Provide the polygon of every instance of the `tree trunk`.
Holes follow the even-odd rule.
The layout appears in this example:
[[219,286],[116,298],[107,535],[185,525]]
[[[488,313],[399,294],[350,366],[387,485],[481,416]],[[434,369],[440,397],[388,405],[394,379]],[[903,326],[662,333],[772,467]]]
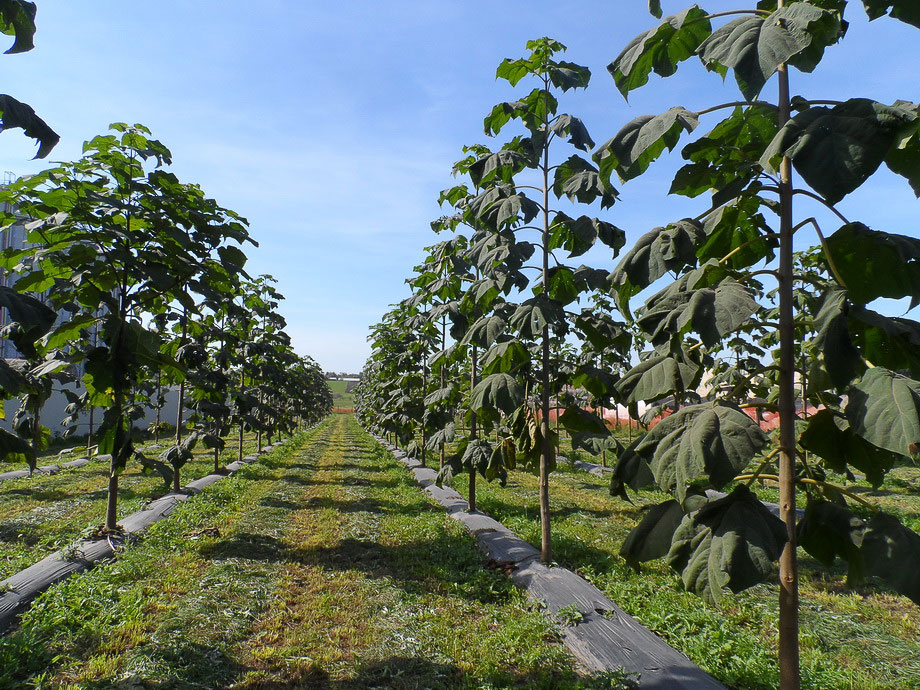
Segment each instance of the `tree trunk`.
[[[798,635],[798,610],[799,604],[796,543],[795,428],[795,336],[794,321],[792,181],[791,160],[783,156],[780,169],[780,242],[778,279],[780,352],[779,395],[778,401],[780,424],[779,487],[781,516],[787,527],[788,540],[780,557],[779,646],[780,688],[784,690],[797,690],[800,686]],[[789,79],[786,65],[779,67],[779,127],[783,126],[790,117]],[[783,8],[786,0],[779,0],[778,7]]]
[[[550,510],[549,495],[549,468],[552,461],[551,454],[552,450],[549,437],[550,353],[549,326],[544,324],[542,335],[541,380],[541,417],[542,448],[539,471],[539,497],[541,528],[541,560],[545,565],[552,561]],[[549,228],[550,224],[549,213],[549,154],[547,141],[543,148],[542,172],[543,176],[543,205],[544,225],[542,231],[542,295],[549,295]],[[544,77],[544,93],[548,102],[548,80]],[[548,134],[549,128],[547,120],[545,127]]]
[[[470,466],[469,471],[469,480],[468,511],[473,512],[477,510],[476,499],[476,469]],[[471,356],[471,375],[470,386],[472,391],[478,383],[478,347],[473,344]],[[470,440],[473,441],[477,438],[477,416],[475,412],[471,412],[470,436]]]
[[[441,341],[441,347],[442,353],[446,348],[446,316],[442,316]],[[440,468],[443,468],[446,461],[446,442],[442,442],[440,449]],[[445,363],[442,361],[440,372],[440,388],[445,388]]]

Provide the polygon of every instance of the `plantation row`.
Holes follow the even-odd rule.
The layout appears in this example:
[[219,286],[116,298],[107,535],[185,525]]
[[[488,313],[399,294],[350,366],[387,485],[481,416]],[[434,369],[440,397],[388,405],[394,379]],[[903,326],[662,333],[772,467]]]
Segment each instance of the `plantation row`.
[[[791,95],[791,70],[815,71],[826,49],[844,38],[846,0],[783,0],[711,15],[696,5],[662,20],[628,44],[607,68],[623,96],[647,83],[651,72],[671,77],[683,61],[697,57],[708,70],[735,77],[742,99],[691,110],[680,106],[633,120],[598,147],[581,119],[560,109],[565,92],[589,86],[590,70],[559,58],[565,47],[548,37],[529,42],[525,58],[504,60],[496,73],[513,87],[528,80],[534,88],[492,108],[484,121],[485,133],[495,137],[514,124],[520,128],[500,147],[468,146],[452,171],[464,181],[442,192],[440,202],[450,210],[431,227],[451,237],[432,246],[408,281],[412,295],[393,307],[371,331],[372,353],[354,397],[360,422],[438,467],[445,483],[465,472],[470,509],[477,506],[477,478],[503,483],[517,467],[536,473],[542,560],[553,561],[550,481],[560,445],[553,418],[571,438],[571,446],[597,456],[616,455],[609,491],[624,500],[651,485],[671,496],[651,507],[622,543],[618,553],[633,567],[664,557],[687,589],[714,606],[730,606],[729,595],[775,579],[779,569],[778,676],[784,689],[800,686],[798,547],[827,568],[842,560],[850,587],[870,585],[892,590],[920,604],[920,541],[912,511],[907,525],[862,494],[857,478],[878,489],[892,469],[910,465],[920,446],[920,323],[870,309],[880,298],[920,301],[920,240],[869,228],[834,206],[884,165],[920,192],[920,105],[902,100],[889,105],[845,94]],[[667,192],[693,198],[711,192],[699,215],[653,229],[628,248],[625,231],[595,214],[615,208],[614,172],[623,183],[639,176],[710,114],[717,122],[683,147],[685,161]],[[624,446],[598,411],[626,407],[635,419],[642,404],[648,431]],[[886,14],[920,28],[920,17],[908,0],[882,3],[862,2],[871,19]],[[614,271],[562,262],[588,253],[599,242],[620,257]],[[779,518],[760,502],[766,485],[778,487]],[[559,209],[562,198],[586,208],[584,214]],[[770,433],[763,415],[776,415],[779,427]],[[775,103],[762,94],[775,81]],[[649,9],[660,19],[660,2],[652,1]]]

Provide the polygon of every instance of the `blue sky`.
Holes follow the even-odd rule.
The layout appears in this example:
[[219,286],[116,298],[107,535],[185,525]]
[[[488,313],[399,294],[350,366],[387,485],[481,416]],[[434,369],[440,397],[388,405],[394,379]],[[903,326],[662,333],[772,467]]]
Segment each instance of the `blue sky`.
[[[115,121],[142,122],[173,151],[175,174],[249,218],[259,248],[249,251],[251,272],[274,274],[286,299],[281,308],[298,351],[314,356],[325,369],[357,371],[368,353],[366,330],[392,304],[406,295],[405,279],[423,256],[423,247],[438,241],[428,223],[439,214],[437,192],[455,183],[449,171],[464,144],[487,143],[481,120],[495,103],[521,94],[493,77],[501,58],[521,56],[527,39],[548,35],[568,45],[567,59],[590,66],[594,75],[590,89],[562,101],[562,109],[583,118],[596,141],[603,142],[633,117],[679,105],[695,109],[738,98],[736,88],[688,62],[675,79],[653,79],[624,102],[604,68],[633,36],[654,24],[643,0],[565,2],[452,0],[314,2],[310,0],[156,2],[38,0],[36,47],[31,53],[0,57],[3,90],[33,106],[63,137],[51,160],[78,158],[83,143]],[[816,98],[872,97],[887,103],[899,98],[917,100],[917,30],[887,18],[870,23],[855,3],[847,13],[852,26],[846,40],[830,50],[816,75],[794,75],[792,91]],[[620,187],[622,201],[603,216],[626,230],[631,241],[654,226],[701,212],[707,201],[663,196],[681,159],[677,151],[642,178]],[[916,235],[918,204],[905,182],[885,172],[840,204],[845,213],[879,229]],[[0,169],[17,175],[42,169],[48,163],[28,161],[35,151],[31,141],[12,131],[0,137]],[[590,264],[613,266],[610,254],[600,249],[586,256]],[[882,76],[870,71],[881,55],[896,68]],[[715,12],[739,5],[719,0],[702,5]],[[686,4],[664,0],[665,13],[677,11]],[[697,132],[704,133],[718,120],[708,119]]]

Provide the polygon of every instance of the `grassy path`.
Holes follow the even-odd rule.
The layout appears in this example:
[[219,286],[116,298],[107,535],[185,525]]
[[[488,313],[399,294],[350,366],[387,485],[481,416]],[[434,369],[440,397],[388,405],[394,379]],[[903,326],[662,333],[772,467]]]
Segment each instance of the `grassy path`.
[[606,678],[579,679],[550,626],[501,575],[485,570],[470,537],[417,490],[402,467],[357,428],[352,416],[336,416],[296,442],[213,487],[180,508],[115,561],[55,587],[41,597],[15,633],[0,640],[0,687],[353,688],[609,687]]

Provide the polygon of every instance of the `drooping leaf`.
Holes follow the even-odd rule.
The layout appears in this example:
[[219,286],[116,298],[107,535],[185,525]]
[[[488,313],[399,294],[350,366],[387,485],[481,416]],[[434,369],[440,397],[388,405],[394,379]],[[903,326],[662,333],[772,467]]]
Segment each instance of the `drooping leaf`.
[[544,327],[548,326],[552,331],[564,331],[567,323],[564,311],[558,302],[541,294],[527,300],[519,305],[509,320],[509,325],[525,339],[532,339],[542,336]]
[[685,219],[676,223],[656,228],[640,237],[632,249],[624,255],[611,276],[611,283],[616,292],[619,309],[625,314],[629,313],[628,303],[630,298],[668,272],[680,270],[686,266],[695,264],[697,244],[704,239],[705,234],[700,224],[693,220]]
[[871,574],[882,579],[891,587],[920,606],[920,570],[917,566],[920,561],[920,536],[905,526],[895,517],[878,511],[870,518],[867,531],[863,539],[862,550],[867,569]]
[[734,269],[742,269],[764,260],[769,261],[774,257],[774,250],[779,247],[776,239],[765,236],[770,230],[764,218],[759,212],[759,203],[755,198],[744,197],[731,204],[724,205],[708,216],[703,227],[707,237],[696,252],[701,261],[715,259]]
[[42,119],[35,112],[29,105],[25,104],[6,94],[0,94],[0,131],[10,129],[19,128],[23,129],[26,136],[35,139],[40,145],[35,157],[37,159],[45,158],[56,145],[60,139],[59,135]]
[[765,169],[775,172],[780,157],[785,155],[790,157],[796,170],[808,184],[831,203],[835,203],[860,186],[883,162],[905,126],[917,120],[917,114],[906,104],[898,103],[890,107],[868,99],[859,98],[849,100],[831,108],[820,106],[812,107],[798,113],[784,125],[764,153],[760,162]]
[[866,523],[845,507],[828,501],[810,500],[797,527],[798,543],[805,551],[828,567],[832,566],[838,556],[849,564],[847,582],[850,587],[864,583],[865,578],[865,565],[861,548],[866,530]]
[[35,19],[36,11],[35,3],[24,0],[3,0],[0,4],[0,32],[6,35],[11,35],[15,37],[13,45],[4,52],[8,54],[15,54],[29,51],[34,48],[34,35],[36,31]]
[[470,408],[477,413],[486,414],[496,419],[498,411],[509,414],[519,407],[523,401],[524,393],[523,389],[516,379],[505,373],[496,373],[486,377],[473,388],[470,400]]
[[891,17],[920,28],[920,7],[912,0],[863,0],[863,4],[866,12],[870,20],[874,20],[886,14]]
[[716,30],[699,46],[700,58],[709,69],[724,73],[725,68],[733,69],[738,87],[747,100],[754,100],[764,85],[782,63],[791,63],[808,73],[815,67],[825,47],[836,42],[840,32],[840,22],[836,14],[807,3],[795,3],[776,11],[766,18],[759,15],[745,16],[730,22]]
[[570,257],[580,256],[588,251],[598,238],[607,246],[617,250],[625,244],[626,238],[625,232],[612,224],[593,218],[584,215],[574,219],[563,213],[558,213],[554,216],[550,229],[550,234],[548,246],[550,250],[562,248],[569,252]]
[[481,372],[483,376],[488,376],[494,373],[510,373],[519,368],[527,365],[530,361],[530,353],[519,340],[512,339],[492,346],[487,352],[481,361]]
[[876,367],[868,370],[861,379],[848,390],[848,400],[845,410],[847,418],[853,431],[871,444],[901,455],[915,455],[920,449],[920,382],[914,380],[882,367]]
[[677,172],[668,193],[695,197],[709,190],[713,191],[713,205],[717,206],[729,200],[758,175],[760,171],[757,161],[766,147],[774,138],[778,130],[776,108],[769,104],[755,103],[748,106],[735,108],[731,116],[716,125],[709,134],[686,145],[682,150],[682,157],[691,162]]
[[648,432],[635,449],[636,453],[647,459],[658,484],[663,489],[673,493],[682,501],[689,487],[702,478],[718,489],[738,475],[768,442],[768,438],[755,421],[737,407],[724,403],[703,403],[685,407],[666,417]]
[[673,535],[683,520],[685,515],[680,503],[672,499],[650,508],[639,523],[628,535],[621,546],[619,553],[631,567],[638,572],[640,563],[664,557],[670,552]]
[[696,593],[709,603],[718,604],[725,588],[738,592],[764,581],[769,577],[787,539],[786,528],[782,521],[771,513],[750,490],[743,486],[738,486],[726,497],[709,503],[698,510],[684,517],[674,534],[668,560],[671,567],[678,571],[686,588]]
[[597,415],[579,407],[569,406],[565,410],[561,416],[559,421],[567,431],[575,433],[582,432],[606,436],[610,433],[608,428],[603,420]]
[[863,366],[861,356],[852,343],[848,323],[849,306],[846,291],[832,286],[827,291],[820,309],[814,319],[814,328],[817,332],[814,343],[820,354],[829,380],[836,388],[841,389],[848,385],[860,372]]
[[0,286],[0,307],[6,307],[10,320],[18,326],[7,335],[20,352],[30,356],[34,349],[34,343],[45,335],[52,327],[57,316],[56,312],[35,297],[26,294],[22,294],[8,287]]
[[894,370],[905,370],[913,378],[920,380],[920,323],[910,319],[886,316],[857,305],[849,308],[849,326],[852,342],[867,361],[875,365]]
[[559,136],[567,139],[572,145],[581,150],[587,152],[593,148],[595,143],[589,134],[586,127],[581,119],[567,114],[561,114],[550,125],[551,130]]
[[16,461],[25,460],[31,469],[34,469],[36,465],[36,452],[26,440],[15,434],[5,429],[0,428],[0,461]]
[[712,31],[710,22],[705,11],[694,5],[678,14],[668,16],[656,27],[635,37],[607,68],[620,92],[627,98],[630,91],[647,83],[649,75],[652,71],[664,78],[675,73],[678,63],[694,55],[697,49]]
[[501,317],[496,315],[480,317],[470,328],[462,340],[462,344],[474,344],[486,348],[491,346],[505,331],[507,324],[505,320]]
[[556,167],[554,175],[553,191],[558,199],[564,195],[570,200],[589,204],[600,198],[602,208],[610,208],[618,198],[618,192],[600,175],[595,167],[579,156],[574,155]]
[[848,223],[827,238],[827,247],[835,268],[844,282],[851,299],[860,304],[866,304],[879,297],[898,298],[909,296],[916,300],[920,294],[920,240],[911,237],[872,230],[860,223]]
[[799,443],[804,449],[821,457],[830,469],[842,473],[849,472],[850,467],[862,472],[874,487],[880,486],[886,474],[896,462],[906,460],[903,456],[873,445],[853,432],[848,421],[831,410],[823,409],[808,418],[808,425],[799,438]]
[[920,122],[916,128],[908,129],[904,134],[889,151],[885,160],[886,164],[891,171],[907,179],[915,195],[920,197]]
[[601,167],[601,177],[609,180],[611,171],[616,171],[622,181],[626,181],[634,178],[645,172],[651,163],[660,156],[664,149],[673,150],[684,131],[692,132],[699,123],[696,114],[678,105],[657,116],[640,116],[627,123],[615,136],[600,147],[594,157]]
[[702,374],[702,366],[689,360],[668,355],[657,355],[644,360],[629,370],[620,379],[616,387],[621,397],[628,402],[654,401],[676,392],[682,392],[693,388]]
[[642,439],[638,439],[621,451],[616,464],[611,475],[610,491],[611,495],[620,497],[628,501],[629,497],[625,490],[627,486],[636,491],[654,485],[654,476],[646,460],[635,452],[635,448]]

